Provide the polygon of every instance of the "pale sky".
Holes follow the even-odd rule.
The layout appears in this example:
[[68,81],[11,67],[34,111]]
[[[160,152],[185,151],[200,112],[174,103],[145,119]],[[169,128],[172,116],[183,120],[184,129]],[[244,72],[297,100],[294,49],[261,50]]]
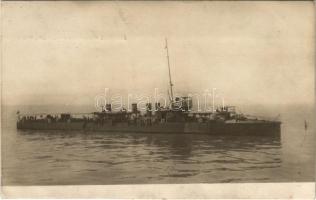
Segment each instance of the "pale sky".
[[175,91],[192,93],[214,88],[221,93],[226,102],[242,104],[273,104],[314,103],[315,27],[313,2],[269,2],[265,1],[255,2],[240,1],[236,2],[180,2],[108,2],[104,1],[92,2],[63,2],[2,2],[3,30],[2,59],[2,99],[4,104],[22,105],[35,104],[92,104],[96,95],[108,88],[114,93],[124,92],[135,93],[153,93],[155,88],[159,88],[160,92],[166,93],[168,86],[168,72],[164,38],[168,37],[171,70]]

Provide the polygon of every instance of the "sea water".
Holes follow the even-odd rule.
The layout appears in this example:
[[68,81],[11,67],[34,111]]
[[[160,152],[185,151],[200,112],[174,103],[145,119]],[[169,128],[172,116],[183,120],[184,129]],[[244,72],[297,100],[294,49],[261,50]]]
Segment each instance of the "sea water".
[[[17,111],[25,112],[88,112],[90,108],[82,106],[65,106],[52,105],[48,106],[2,106],[2,185],[54,185],[127,184],[166,183],[195,183],[258,182],[281,182],[314,181],[314,153],[315,149],[314,112],[313,106],[297,105],[293,106],[248,108],[255,114],[268,115],[280,113],[281,127],[281,139],[265,137],[237,137],[185,134],[154,134],[112,133],[73,131],[38,131],[30,130],[24,131],[16,129]],[[305,119],[308,125],[305,131]]]

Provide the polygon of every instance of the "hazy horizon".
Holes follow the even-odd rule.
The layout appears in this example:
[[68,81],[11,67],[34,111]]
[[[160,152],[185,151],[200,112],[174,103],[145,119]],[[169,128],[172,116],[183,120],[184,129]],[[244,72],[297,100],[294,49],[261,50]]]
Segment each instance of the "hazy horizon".
[[[95,2],[91,4],[87,2],[61,2],[57,4],[50,2],[21,2],[21,7],[14,6],[12,2],[4,2],[3,23],[2,104],[10,105],[39,104],[76,104],[81,105],[90,104],[97,95],[103,94],[105,88],[109,88],[114,93],[148,94],[153,92],[154,88],[159,88],[160,93],[166,95],[168,88],[168,72],[165,45],[165,38],[168,38],[171,72],[176,92],[200,93],[206,89],[216,88],[228,104],[265,104],[269,105],[314,104],[315,65],[314,50],[315,23],[312,2],[229,2],[166,2],[162,3],[154,2]],[[84,8],[85,12],[80,11]]]

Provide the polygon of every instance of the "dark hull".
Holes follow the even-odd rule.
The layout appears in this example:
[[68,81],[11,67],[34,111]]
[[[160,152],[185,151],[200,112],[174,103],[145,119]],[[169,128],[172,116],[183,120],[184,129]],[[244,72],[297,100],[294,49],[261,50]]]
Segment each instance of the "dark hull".
[[17,129],[28,130],[76,130],[91,131],[114,132],[122,132],[145,133],[175,133],[179,134],[192,133],[199,134],[222,135],[237,135],[272,136],[280,137],[280,122],[269,122],[233,123],[199,123],[195,122],[181,123],[172,122],[174,123],[162,123],[149,125],[139,124],[117,123],[116,124],[108,123],[82,122],[84,121],[76,122],[54,122],[50,123],[39,121],[27,121],[23,122],[17,122]]

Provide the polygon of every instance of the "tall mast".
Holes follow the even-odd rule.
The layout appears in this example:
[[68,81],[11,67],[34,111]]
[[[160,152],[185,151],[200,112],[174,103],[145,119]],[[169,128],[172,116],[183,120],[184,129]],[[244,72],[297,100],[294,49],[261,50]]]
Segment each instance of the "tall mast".
[[171,103],[173,103],[173,88],[172,88],[173,86],[171,76],[170,63],[169,58],[168,45],[167,38],[165,38],[166,45],[165,49],[166,47],[167,55],[167,61],[168,65],[169,77],[170,93],[172,94],[170,94],[171,96]]

